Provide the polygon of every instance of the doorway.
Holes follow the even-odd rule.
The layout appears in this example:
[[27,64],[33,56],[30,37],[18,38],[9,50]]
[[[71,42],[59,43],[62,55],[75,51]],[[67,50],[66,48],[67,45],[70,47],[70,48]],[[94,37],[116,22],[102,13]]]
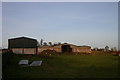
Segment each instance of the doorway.
[[62,45],[61,48],[62,48],[62,52],[72,52],[72,48],[70,48],[70,45]]

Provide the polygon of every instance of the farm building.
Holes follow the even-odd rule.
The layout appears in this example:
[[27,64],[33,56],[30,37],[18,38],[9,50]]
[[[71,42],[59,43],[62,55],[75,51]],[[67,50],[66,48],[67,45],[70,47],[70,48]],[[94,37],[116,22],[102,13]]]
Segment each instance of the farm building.
[[38,48],[38,53],[40,53],[45,50],[53,50],[57,52],[72,52],[85,53],[91,53],[91,47],[89,46],[78,46],[70,44],[64,43],[65,44],[61,44],[56,46],[42,46]]
[[16,38],[8,39],[8,48],[14,52],[14,53],[21,54],[37,54],[37,40],[35,39],[33,39],[25,37],[20,37]]
[[70,52],[85,53],[91,53],[91,47],[89,46],[78,46],[70,44],[64,43],[65,44],[61,44],[54,46],[50,46],[46,45],[48,46],[43,46],[37,47],[37,40],[35,39],[33,39],[25,37],[20,37],[16,38],[8,39],[8,47],[10,51],[11,49],[14,53],[19,54],[39,54],[44,51],[47,50],[52,50],[58,52]]

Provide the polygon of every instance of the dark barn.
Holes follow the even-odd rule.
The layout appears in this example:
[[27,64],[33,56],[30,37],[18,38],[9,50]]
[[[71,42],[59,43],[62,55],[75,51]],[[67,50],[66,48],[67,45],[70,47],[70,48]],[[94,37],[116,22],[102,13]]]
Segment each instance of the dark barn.
[[36,54],[37,52],[37,40],[35,39],[33,39],[25,37],[18,37],[20,38],[16,38],[8,39],[8,48],[12,50],[14,53],[23,54]]

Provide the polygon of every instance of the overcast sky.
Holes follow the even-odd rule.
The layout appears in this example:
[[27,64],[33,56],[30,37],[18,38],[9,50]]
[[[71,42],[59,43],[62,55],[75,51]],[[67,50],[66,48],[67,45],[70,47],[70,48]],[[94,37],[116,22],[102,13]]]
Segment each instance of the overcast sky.
[[41,2],[17,2],[19,3],[11,2],[3,2],[2,5],[2,10],[3,8],[2,14],[3,19],[2,17],[3,34],[2,32],[3,47],[7,47],[9,37],[10,38],[12,38],[24,36],[37,39],[39,42],[41,38],[45,41],[48,42],[59,42],[63,43],[65,42],[81,46],[82,45],[88,45],[88,46],[104,48],[106,45],[110,47],[118,47],[118,3],[116,2],[60,2],[62,3],[48,2],[45,3]]

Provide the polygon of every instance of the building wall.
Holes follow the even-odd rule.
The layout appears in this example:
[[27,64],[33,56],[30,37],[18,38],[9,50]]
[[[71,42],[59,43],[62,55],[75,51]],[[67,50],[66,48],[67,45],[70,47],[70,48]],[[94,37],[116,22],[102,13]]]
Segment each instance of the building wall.
[[72,51],[75,52],[87,53],[91,53],[91,47],[85,46],[75,46],[71,45]]
[[43,46],[44,47],[39,47],[38,50],[38,52],[41,52],[45,50],[53,50],[53,47]]
[[36,48],[12,48],[12,51],[17,54],[36,54]]
[[36,54],[36,48],[27,48],[25,49],[24,50],[24,54]]
[[[71,49],[72,47],[72,52],[86,53],[91,53],[91,47],[85,46],[79,46],[81,47],[78,46],[70,45]],[[55,50],[57,52],[62,52],[62,48],[60,47],[63,45],[58,45],[60,46],[56,46],[52,47],[48,46],[39,47],[38,50],[39,53],[45,50]]]
[[61,46],[56,46],[52,49],[55,50],[57,52],[61,52]]
[[[49,47],[51,46],[45,46],[37,48],[39,50],[36,51],[36,48],[12,48],[12,51],[17,54],[35,54],[37,53],[35,52],[39,53],[45,50],[55,50],[57,52],[61,52],[62,51],[61,46]],[[89,47],[83,47],[71,46],[72,50],[72,52],[86,53],[91,53],[91,48]]]
[[38,49],[38,53],[39,53],[45,50],[55,50],[57,52],[61,52],[61,46],[49,47],[51,46],[42,46],[44,47],[39,47]]
[[87,53],[91,53],[91,48],[87,47],[78,47],[77,51],[80,52]]
[[21,48],[14,48],[12,49],[13,53],[19,54],[23,54],[23,49]]

